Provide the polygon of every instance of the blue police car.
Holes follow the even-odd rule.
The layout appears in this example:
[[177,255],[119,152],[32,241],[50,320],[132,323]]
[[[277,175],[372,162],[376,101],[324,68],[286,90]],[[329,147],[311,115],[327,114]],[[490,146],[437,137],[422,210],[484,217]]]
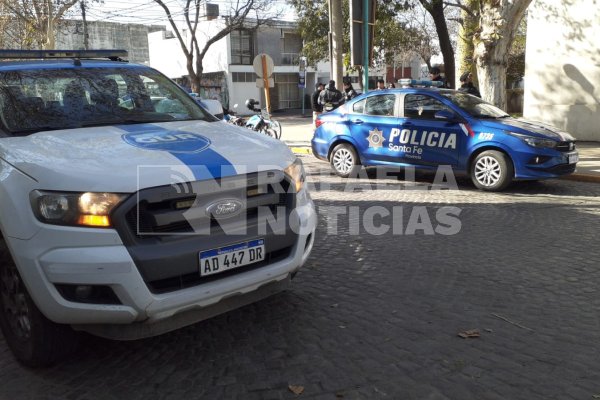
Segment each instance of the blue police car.
[[316,128],[312,142],[312,150],[316,157],[329,162],[337,175],[347,177],[355,173],[361,166],[412,166],[421,169],[435,169],[442,165],[450,165],[457,173],[469,175],[476,187],[483,190],[496,191],[504,189],[514,180],[536,180],[556,177],[574,172],[579,157],[575,147],[575,140],[571,135],[540,123],[513,118],[502,110],[474,96],[458,91],[433,87],[435,82],[425,81],[401,80],[402,88],[369,92],[354,99],[332,112],[321,115],[316,122]]

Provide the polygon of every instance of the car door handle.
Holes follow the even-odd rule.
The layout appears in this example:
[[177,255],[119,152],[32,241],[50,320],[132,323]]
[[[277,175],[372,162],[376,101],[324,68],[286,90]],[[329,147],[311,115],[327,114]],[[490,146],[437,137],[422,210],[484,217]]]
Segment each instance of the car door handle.
[[407,126],[411,126],[414,124],[411,122],[405,122],[401,125]]
[[352,121],[354,124],[361,124],[365,121],[358,119],[356,119]]

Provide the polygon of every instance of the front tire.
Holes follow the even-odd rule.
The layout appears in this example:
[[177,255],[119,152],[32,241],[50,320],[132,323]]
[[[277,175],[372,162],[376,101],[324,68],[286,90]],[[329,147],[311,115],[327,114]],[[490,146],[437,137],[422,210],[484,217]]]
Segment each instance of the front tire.
[[336,146],[333,150],[330,157],[330,163],[332,168],[337,175],[344,178],[347,178],[352,175],[355,175],[360,168],[360,161],[353,146],[347,143],[343,143]]
[[514,174],[514,167],[509,157],[504,153],[494,150],[487,150],[477,155],[473,161],[471,167],[470,175],[474,184],[478,189],[488,191],[500,191],[509,186],[512,181]]
[[49,320],[40,312],[27,291],[4,240],[0,238],[0,328],[9,347],[18,361],[29,367],[40,367],[52,365],[74,351],[78,343],[78,336],[70,327],[57,324]]
[[270,127],[275,133],[276,140],[277,139],[281,139],[282,129],[281,123],[277,121],[271,121],[270,126]]

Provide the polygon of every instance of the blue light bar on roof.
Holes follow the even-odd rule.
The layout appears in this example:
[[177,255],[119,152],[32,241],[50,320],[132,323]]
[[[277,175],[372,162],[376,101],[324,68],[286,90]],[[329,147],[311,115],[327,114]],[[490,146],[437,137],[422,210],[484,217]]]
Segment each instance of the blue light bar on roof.
[[0,50],[0,59],[73,59],[102,59],[121,60],[128,57],[128,52],[125,50]]
[[443,82],[439,81],[423,80],[405,79],[401,79],[397,81],[401,86],[406,87],[412,87],[416,86],[427,87],[441,87],[443,86]]

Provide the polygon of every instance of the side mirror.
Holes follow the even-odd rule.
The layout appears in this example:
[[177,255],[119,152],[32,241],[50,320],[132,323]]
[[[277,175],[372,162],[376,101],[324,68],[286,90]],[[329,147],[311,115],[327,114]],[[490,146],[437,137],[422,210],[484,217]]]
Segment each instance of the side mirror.
[[451,111],[447,110],[438,110],[434,115],[435,119],[438,119],[450,121],[455,121],[457,117],[455,113]]

